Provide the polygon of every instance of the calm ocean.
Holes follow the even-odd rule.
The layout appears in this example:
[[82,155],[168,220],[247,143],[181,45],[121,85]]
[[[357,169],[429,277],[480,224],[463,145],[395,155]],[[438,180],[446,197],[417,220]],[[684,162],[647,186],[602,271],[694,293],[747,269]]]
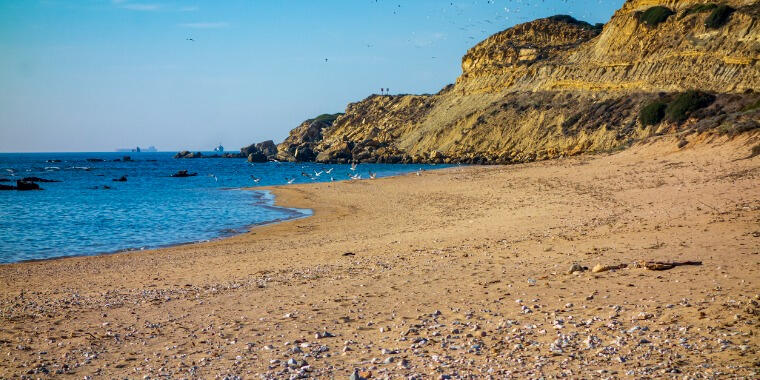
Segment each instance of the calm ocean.
[[[251,226],[311,215],[309,210],[290,209],[273,206],[273,197],[268,192],[239,190],[244,187],[287,184],[287,178],[295,178],[294,183],[304,183],[346,180],[352,174],[360,174],[364,181],[372,171],[379,177],[400,174],[417,170],[439,168],[444,166],[414,165],[361,164],[353,172],[348,165],[332,165],[308,163],[263,163],[249,164],[245,159],[173,159],[173,153],[46,153],[0,154],[0,179],[11,180],[0,184],[15,185],[15,179],[33,176],[62,182],[39,183],[43,191],[0,191],[0,263],[75,255],[89,255],[126,250],[144,249],[182,243],[202,241],[244,232]],[[170,175],[180,170],[198,173],[195,177],[174,178]],[[128,154],[133,162],[114,161]],[[112,181],[126,175],[127,182]],[[260,178],[260,183],[254,183],[252,176]],[[87,159],[103,159],[98,163]]]

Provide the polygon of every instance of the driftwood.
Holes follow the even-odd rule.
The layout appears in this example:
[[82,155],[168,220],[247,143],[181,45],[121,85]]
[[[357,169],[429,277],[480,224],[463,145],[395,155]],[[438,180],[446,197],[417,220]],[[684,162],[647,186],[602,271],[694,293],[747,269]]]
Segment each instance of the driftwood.
[[605,266],[601,265],[602,264],[598,264],[592,268],[592,272],[595,273],[603,272],[611,270],[623,269],[628,267],[628,264],[609,265]]
[[696,265],[702,265],[702,261],[693,261],[671,262],[647,261],[639,261],[639,266],[647,269],[656,271],[667,270],[671,269],[677,266]]

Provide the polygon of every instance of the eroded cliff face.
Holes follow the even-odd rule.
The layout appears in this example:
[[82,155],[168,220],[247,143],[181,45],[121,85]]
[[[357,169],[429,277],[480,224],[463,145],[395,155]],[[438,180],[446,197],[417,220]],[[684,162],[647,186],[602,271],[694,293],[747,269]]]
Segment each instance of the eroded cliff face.
[[[555,17],[522,24],[493,35],[469,50],[462,60],[462,74],[456,82],[434,95],[373,96],[348,106],[345,113],[329,124],[299,126],[279,148],[280,152],[303,148],[311,151],[314,160],[322,162],[463,162],[500,163],[517,162],[621,148],[640,138],[663,133],[690,133],[694,131],[743,131],[756,129],[760,122],[757,92],[760,88],[760,3],[753,1],[730,1],[734,11],[726,23],[718,28],[707,28],[704,23],[710,12],[695,12],[687,15],[687,10],[702,1],[627,1],[602,29],[564,17]],[[657,100],[669,101],[676,93],[695,89],[715,94],[715,101],[702,110],[690,112],[686,120],[643,126],[637,117],[643,106]],[[658,25],[650,26],[640,20],[641,12],[658,5],[669,7],[675,13]]]

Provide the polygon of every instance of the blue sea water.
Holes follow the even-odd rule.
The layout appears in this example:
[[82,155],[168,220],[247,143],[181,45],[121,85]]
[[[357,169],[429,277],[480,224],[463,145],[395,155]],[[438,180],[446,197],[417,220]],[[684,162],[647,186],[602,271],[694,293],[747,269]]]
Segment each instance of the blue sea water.
[[[273,195],[264,191],[240,190],[245,187],[287,184],[286,178],[295,178],[294,183],[303,183],[347,180],[349,175],[359,173],[365,180],[372,171],[379,177],[400,174],[417,170],[439,168],[443,166],[417,165],[361,164],[353,172],[348,165],[333,165],[309,163],[261,163],[249,164],[246,160],[229,158],[174,159],[169,152],[149,153],[0,153],[0,177],[11,180],[0,184],[15,185],[15,179],[34,176],[62,182],[39,183],[43,191],[0,191],[0,263],[151,248],[176,244],[202,241],[244,232],[252,226],[311,215],[311,211],[273,206]],[[173,178],[169,176],[179,170],[197,172],[197,177]],[[117,161],[125,155],[130,155],[133,162]],[[315,176],[315,172],[323,172],[332,168],[332,173]],[[122,176],[128,177],[126,182],[112,181]],[[89,158],[106,160],[102,162],[90,162]],[[251,175],[262,179],[255,184]]]

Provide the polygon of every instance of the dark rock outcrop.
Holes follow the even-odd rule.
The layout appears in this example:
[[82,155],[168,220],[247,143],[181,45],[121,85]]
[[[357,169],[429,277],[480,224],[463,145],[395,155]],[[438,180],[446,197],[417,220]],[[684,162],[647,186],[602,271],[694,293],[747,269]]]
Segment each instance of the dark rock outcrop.
[[31,190],[42,190],[38,184],[33,182],[18,180],[16,183],[16,190],[24,191]]
[[87,158],[86,161],[91,162],[103,162],[107,161],[105,159],[97,158]]
[[249,162],[266,162],[270,160],[276,159],[277,153],[277,148],[271,139],[263,142],[252,144],[246,147],[241,148],[241,155],[247,158]]
[[127,182],[127,176],[120,176],[122,177],[113,179],[114,182]]
[[249,154],[248,153],[247,160],[248,162],[255,163],[260,163],[267,162],[268,160],[267,156],[262,153],[258,152],[254,152]]
[[204,158],[243,158],[247,157],[240,153],[236,153],[228,152],[221,154],[217,154],[205,155],[200,152],[192,152],[185,150],[183,150],[174,155],[174,158],[179,159]]
[[16,190],[16,187],[11,185],[4,185],[0,184],[0,190]]
[[285,141],[277,146],[277,159],[284,161],[311,161],[317,158],[313,148],[323,139],[323,130],[331,127],[334,123],[342,114],[324,114],[315,118],[304,121],[300,126],[290,132],[290,134]]
[[180,178],[190,177],[197,176],[197,173],[188,173],[188,170],[180,170],[175,173],[171,175],[171,177]]
[[181,151],[174,155],[174,158],[199,158],[203,157],[202,153],[200,152],[195,152],[195,153],[185,150]]

